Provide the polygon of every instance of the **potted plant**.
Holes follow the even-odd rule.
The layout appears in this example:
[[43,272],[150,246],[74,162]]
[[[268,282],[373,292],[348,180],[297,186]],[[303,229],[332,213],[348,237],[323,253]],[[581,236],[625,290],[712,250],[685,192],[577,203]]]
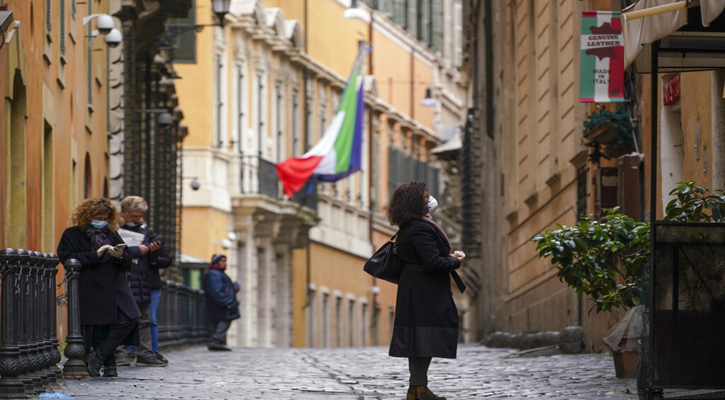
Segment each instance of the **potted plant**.
[[[552,264],[557,267],[559,279],[576,290],[578,294],[587,296],[594,301],[596,312],[609,311],[615,308],[630,309],[640,304],[649,283],[645,273],[649,269],[650,257],[650,223],[638,222],[627,216],[620,214],[618,208],[607,210],[605,215],[597,222],[591,216],[585,217],[573,227],[557,225],[559,229],[548,229],[530,240],[536,242],[540,258],[550,258]],[[720,222],[725,214],[725,193],[720,190],[708,195],[709,190],[695,185],[695,181],[677,182],[677,187],[669,193],[676,197],[666,205],[666,220],[688,222],[705,221]],[[636,363],[637,357],[633,354],[626,357],[622,354],[623,360],[615,361],[615,366],[625,363]],[[633,366],[623,365],[624,370],[634,372]],[[624,343],[630,343],[634,338],[622,337]]]

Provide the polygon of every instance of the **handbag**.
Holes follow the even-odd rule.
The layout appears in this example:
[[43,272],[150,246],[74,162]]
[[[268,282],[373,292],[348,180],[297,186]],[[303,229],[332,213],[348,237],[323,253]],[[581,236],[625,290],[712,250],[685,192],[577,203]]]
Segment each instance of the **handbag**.
[[403,269],[402,263],[398,255],[397,234],[376,251],[373,255],[365,264],[363,269],[367,273],[378,279],[384,280],[396,284],[398,283]]

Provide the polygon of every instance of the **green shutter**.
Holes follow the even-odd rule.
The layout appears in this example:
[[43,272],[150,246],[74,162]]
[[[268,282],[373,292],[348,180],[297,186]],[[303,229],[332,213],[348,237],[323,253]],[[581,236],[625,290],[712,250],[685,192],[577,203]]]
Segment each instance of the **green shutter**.
[[66,52],[65,31],[66,26],[65,21],[65,0],[60,0],[60,54],[65,56]]
[[[185,63],[196,64],[196,40],[197,34],[196,30],[190,30],[178,36],[173,40],[174,52],[174,61],[178,63]],[[196,25],[196,0],[192,0],[192,5],[186,18],[169,18],[167,24],[168,26],[175,25]]]
[[441,51],[443,47],[443,11],[442,0],[432,0],[432,39],[431,48],[435,51]]
[[47,33],[52,33],[52,0],[46,0],[45,4],[46,6],[46,29]]

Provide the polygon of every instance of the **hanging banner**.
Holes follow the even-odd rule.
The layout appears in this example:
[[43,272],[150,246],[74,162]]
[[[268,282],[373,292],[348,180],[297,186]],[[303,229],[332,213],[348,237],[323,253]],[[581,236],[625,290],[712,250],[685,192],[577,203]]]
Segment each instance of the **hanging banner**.
[[582,21],[580,85],[580,102],[624,102],[624,43],[622,29],[621,12],[584,11]]

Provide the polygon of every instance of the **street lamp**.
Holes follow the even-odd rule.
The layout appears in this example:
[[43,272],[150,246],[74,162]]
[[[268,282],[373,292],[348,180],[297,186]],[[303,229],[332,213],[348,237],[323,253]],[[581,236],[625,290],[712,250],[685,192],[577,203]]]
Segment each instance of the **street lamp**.
[[371,22],[370,21],[370,15],[361,9],[357,5],[357,0],[352,0],[349,8],[344,11],[343,17],[346,19],[359,19],[367,23]]
[[430,88],[427,88],[426,92],[426,96],[421,102],[421,106],[424,107],[435,107],[436,105],[436,101],[432,96],[432,92]]
[[213,12],[218,16],[219,20],[219,26],[223,27],[224,23],[225,15],[229,12],[230,4],[230,0],[212,0],[212,4]]

